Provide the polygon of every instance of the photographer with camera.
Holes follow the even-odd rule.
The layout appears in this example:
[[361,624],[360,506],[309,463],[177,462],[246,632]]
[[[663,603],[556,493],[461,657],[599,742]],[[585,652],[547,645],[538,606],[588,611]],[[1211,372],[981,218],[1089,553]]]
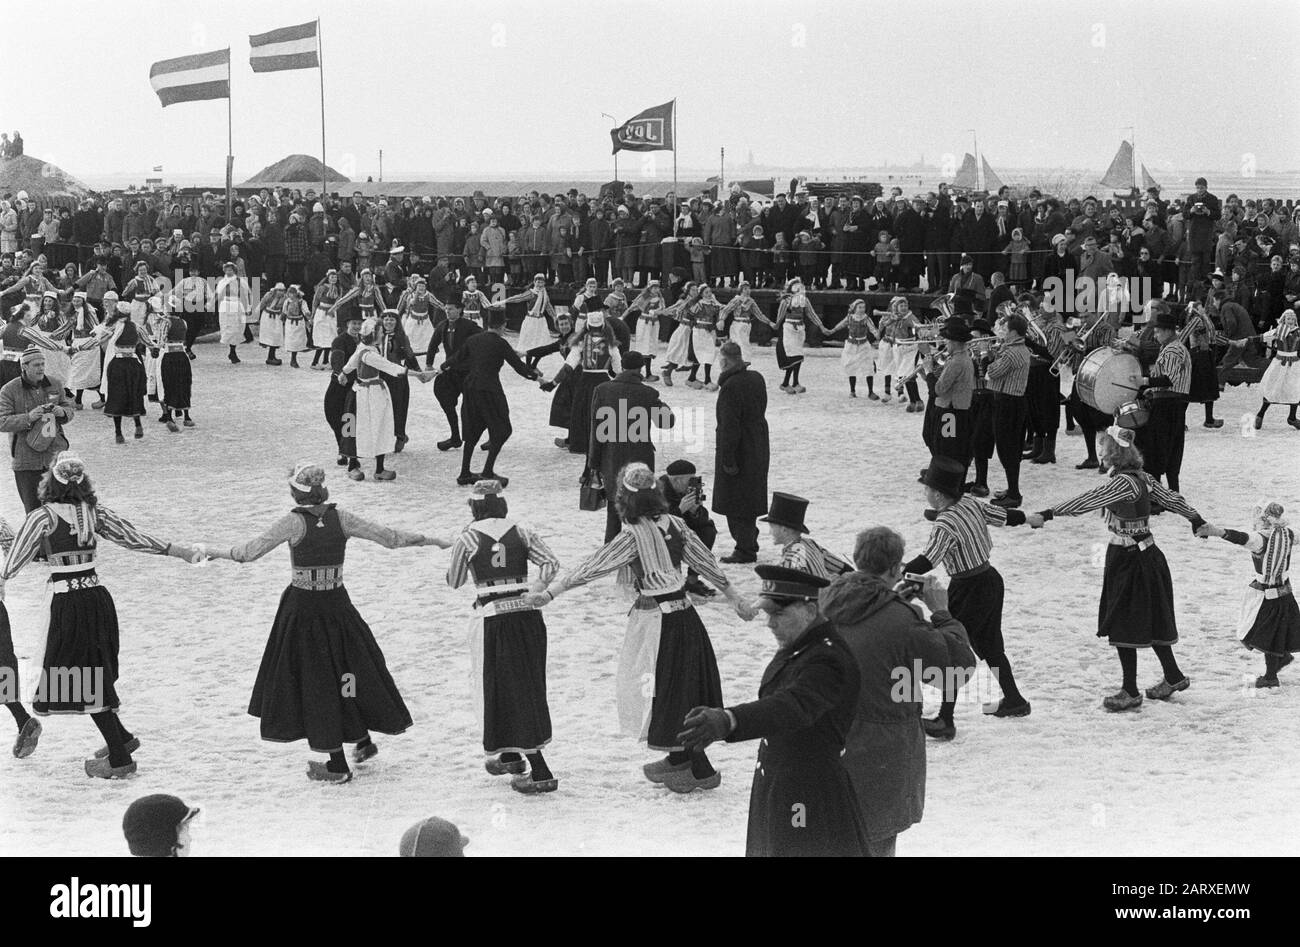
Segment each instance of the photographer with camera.
[[[707,497],[703,488],[702,477],[698,476],[694,464],[684,459],[678,459],[668,465],[664,474],[658,478],[669,508],[668,512],[681,518],[711,552],[718,534],[716,525],[710,517],[706,505]],[[705,597],[716,596],[716,591],[701,580],[693,570],[688,569],[687,579],[684,587],[689,593]]]
[[1195,180],[1195,193],[1186,198],[1184,211],[1187,264],[1185,271],[1184,294],[1190,294],[1193,288],[1201,283],[1212,269],[1215,249],[1216,229],[1222,212],[1220,199],[1207,191],[1207,179],[1200,177]]
[[21,374],[0,388],[0,430],[10,434],[12,466],[19,496],[26,512],[30,513],[41,505],[37,495],[37,489],[44,473],[59,452],[68,449],[69,444],[61,428],[73,419],[74,411],[64,391],[64,380],[51,378],[45,374],[45,355],[34,343],[24,351],[20,358]]

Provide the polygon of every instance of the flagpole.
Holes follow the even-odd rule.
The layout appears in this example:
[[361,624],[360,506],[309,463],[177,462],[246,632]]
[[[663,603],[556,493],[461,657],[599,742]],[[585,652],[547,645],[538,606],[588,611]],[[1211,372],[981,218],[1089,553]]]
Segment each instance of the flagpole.
[[322,48],[320,18],[316,22],[316,30],[318,42],[318,68],[320,88],[321,136],[322,192],[322,201],[324,204],[327,191],[326,141],[325,122],[323,69],[323,53]]
[[232,111],[233,89],[233,70],[230,64],[230,50],[228,47],[227,51],[228,57],[227,63],[228,69],[228,151],[226,165],[226,219],[228,224],[233,213],[233,195],[232,191],[233,171],[233,124]]
[[674,97],[673,104],[673,185],[674,203],[673,208],[674,220],[676,220],[678,209],[678,204],[677,161],[677,121],[676,100]]

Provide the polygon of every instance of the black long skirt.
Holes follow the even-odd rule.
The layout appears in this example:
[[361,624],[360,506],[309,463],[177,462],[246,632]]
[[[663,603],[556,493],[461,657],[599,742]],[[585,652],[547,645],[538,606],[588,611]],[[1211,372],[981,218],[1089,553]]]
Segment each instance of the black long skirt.
[[483,650],[484,750],[491,755],[506,752],[527,753],[539,749],[551,741],[552,735],[546,685],[547,632],[542,613],[534,610],[503,613],[483,618]]
[[326,390],[324,397],[324,412],[326,420],[335,436],[339,451],[342,452],[342,421],[349,394],[352,389],[352,385],[339,385],[336,379],[332,378]]
[[985,571],[970,576],[952,578],[949,587],[950,614],[966,627],[972,649],[980,659],[1001,656],[1005,651],[1001,625],[1005,590],[1003,578],[991,564]]
[[575,373],[573,383],[573,398],[569,415],[568,448],[571,453],[587,454],[591,423],[591,407],[595,388],[610,379],[606,372],[580,371]]
[[1191,366],[1190,387],[1188,399],[1191,403],[1213,402],[1219,399],[1218,375],[1214,353],[1210,350],[1195,349],[1191,350]]
[[103,414],[108,417],[142,417],[145,413],[144,405],[147,386],[146,372],[138,357],[113,357],[107,371],[108,393]]
[[183,352],[165,352],[161,360],[161,374],[166,408],[175,411],[189,410],[191,406],[192,382],[192,370],[188,356]]
[[306,739],[310,748],[321,753],[339,751],[344,743],[357,743],[373,732],[398,735],[408,729],[413,722],[372,633],[351,602],[345,587],[327,591],[309,591],[290,586],[283,593],[250,699],[248,713],[261,719],[261,737],[270,742],[291,742]]
[[695,707],[723,707],[719,669],[709,636],[695,609],[691,607],[681,611],[665,613],[661,615],[661,633],[654,674],[654,694],[646,742],[651,749],[662,751],[680,751],[682,747],[677,738],[686,715]]
[[549,426],[568,430],[570,424],[574,389],[573,376],[568,374],[558,385],[554,391],[549,416]]
[[1300,609],[1293,594],[1287,594],[1275,599],[1263,598],[1251,627],[1241,640],[1246,648],[1277,656],[1300,652]]
[[39,715],[97,712],[118,707],[120,703],[115,687],[118,678],[119,628],[114,602],[106,587],[94,587],[53,594],[41,678],[32,710]]
[[1110,544],[1106,553],[1099,613],[1098,637],[1107,637],[1112,646],[1142,648],[1155,644],[1172,645],[1178,640],[1171,578],[1165,556],[1158,546],[1152,545],[1144,550],[1138,547]]

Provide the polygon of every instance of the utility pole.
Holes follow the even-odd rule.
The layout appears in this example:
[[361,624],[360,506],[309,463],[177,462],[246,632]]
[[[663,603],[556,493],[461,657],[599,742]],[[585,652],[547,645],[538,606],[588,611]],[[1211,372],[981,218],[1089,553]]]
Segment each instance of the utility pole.
[[379,173],[378,178],[380,183],[384,182],[383,181],[383,151],[381,148],[378,153],[379,165]]

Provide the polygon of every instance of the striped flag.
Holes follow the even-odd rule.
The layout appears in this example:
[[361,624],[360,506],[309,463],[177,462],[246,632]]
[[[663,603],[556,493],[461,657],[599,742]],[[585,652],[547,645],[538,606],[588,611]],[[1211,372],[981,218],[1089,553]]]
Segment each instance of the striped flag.
[[319,67],[317,21],[279,29],[249,37],[251,50],[250,63],[254,73]]
[[150,70],[150,80],[164,107],[178,102],[230,98],[230,49],[176,58],[155,63]]

